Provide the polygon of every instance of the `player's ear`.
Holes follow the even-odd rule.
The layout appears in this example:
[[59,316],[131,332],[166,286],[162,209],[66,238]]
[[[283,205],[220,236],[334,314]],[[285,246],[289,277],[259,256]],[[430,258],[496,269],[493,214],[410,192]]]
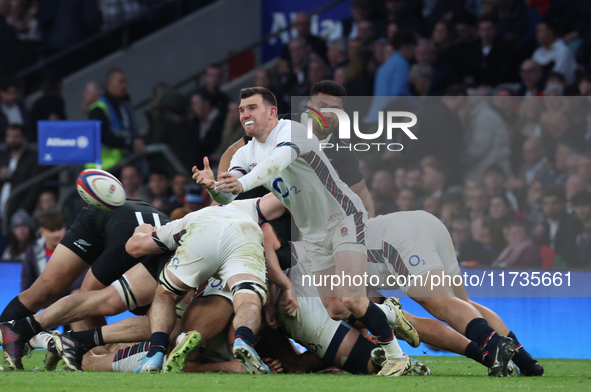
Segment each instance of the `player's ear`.
[[306,104],[306,106],[310,107],[311,105],[312,107],[311,100],[308,100]]
[[271,106],[270,109],[270,114],[271,118],[276,118],[278,114],[278,108],[275,106]]

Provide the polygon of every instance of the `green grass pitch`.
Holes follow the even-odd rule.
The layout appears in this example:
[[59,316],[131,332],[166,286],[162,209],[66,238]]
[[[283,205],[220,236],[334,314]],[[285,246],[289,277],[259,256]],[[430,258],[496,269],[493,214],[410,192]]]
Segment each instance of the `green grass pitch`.
[[[501,390],[562,391],[591,391],[591,360],[544,359],[540,361],[545,368],[545,376],[534,378],[488,378],[483,367],[468,359],[457,357],[416,357],[430,367],[433,375],[428,377],[414,377],[384,378],[373,376],[339,375],[320,374],[255,376],[243,374],[227,374],[217,373],[173,375],[165,374],[72,373],[63,371],[47,372],[43,370],[18,372],[8,371],[0,372],[0,391],[62,391],[66,392],[91,391],[202,391],[295,391],[299,392],[326,391],[354,391],[358,392],[377,391],[455,391],[484,392]],[[37,367],[42,368],[43,351],[36,350],[31,358],[25,358],[23,362],[26,369]]]

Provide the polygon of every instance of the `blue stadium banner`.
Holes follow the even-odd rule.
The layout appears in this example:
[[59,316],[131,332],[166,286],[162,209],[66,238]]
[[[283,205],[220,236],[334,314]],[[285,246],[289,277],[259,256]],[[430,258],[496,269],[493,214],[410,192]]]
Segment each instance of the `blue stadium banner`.
[[40,165],[73,164],[102,163],[101,156],[101,134],[100,121],[95,120],[81,121],[69,121],[38,121],[38,159]]
[[[286,27],[294,21],[295,15],[299,12],[306,12],[310,13],[331,2],[328,0],[300,0],[296,1],[274,0],[262,0],[262,37],[274,33]],[[340,35],[341,27],[341,19],[351,18],[350,8],[353,0],[347,0],[318,15],[313,16],[311,22],[311,32],[315,35],[319,36],[325,39],[330,40]],[[290,39],[296,36],[296,30],[292,29],[284,32],[263,45],[262,54],[262,62],[266,62],[280,55],[283,45],[289,42]]]

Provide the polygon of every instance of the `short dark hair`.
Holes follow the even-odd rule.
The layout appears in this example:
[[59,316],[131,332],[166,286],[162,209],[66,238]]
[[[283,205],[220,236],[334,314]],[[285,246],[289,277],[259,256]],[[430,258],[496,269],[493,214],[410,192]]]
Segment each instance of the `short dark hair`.
[[194,94],[200,97],[202,101],[207,102],[213,107],[214,105],[215,107],[215,102],[214,98],[211,93],[210,93],[205,89],[201,89]]
[[557,197],[559,201],[564,202],[562,203],[566,202],[566,196],[565,191],[563,186],[557,185],[552,185],[545,188],[542,193],[542,199],[553,196]]
[[579,192],[572,197],[571,202],[572,206],[591,206],[591,192],[584,190]]
[[16,123],[12,123],[8,125],[6,129],[9,130],[15,130],[19,131],[24,135],[25,135],[25,131],[23,125]]
[[503,228],[520,227],[524,229],[527,233],[527,226],[524,222],[517,220],[508,220],[503,226]]
[[112,67],[106,72],[105,77],[105,81],[109,81],[110,78],[116,73],[126,74],[125,73],[122,68],[116,67]]
[[5,78],[1,80],[0,81],[0,91],[6,91],[11,87],[17,87],[18,89],[18,85],[16,81],[16,80],[9,78]]
[[416,36],[408,30],[401,30],[396,33],[392,39],[391,43],[394,49],[397,50],[406,45],[416,45],[417,41]]
[[345,88],[341,85],[331,80],[323,80],[313,85],[311,92],[311,96],[317,95],[321,93],[324,94],[337,97],[346,97],[347,95]]
[[485,170],[484,176],[488,175],[490,173],[494,173],[502,175],[504,177],[506,177],[506,174],[504,170],[501,166],[497,164],[494,164],[490,166]]
[[558,28],[555,22],[548,18],[545,18],[538,22],[538,26],[539,24],[543,24],[546,25],[547,29],[551,31],[555,35],[557,35]]
[[[550,72],[547,79],[554,78],[558,79],[559,81],[565,85],[567,84],[565,76],[562,73],[558,72]],[[590,74],[587,80],[591,81],[591,76]],[[583,78],[584,78],[584,76],[580,77]]]
[[271,91],[266,88],[262,87],[252,87],[248,88],[241,89],[240,94],[240,99],[245,99],[251,97],[255,95],[261,95],[264,102],[273,106],[277,107],[277,101],[275,95]]
[[39,215],[38,219],[38,223],[39,227],[50,231],[51,232],[62,229],[66,226],[64,216],[58,211],[45,211]]
[[452,84],[445,90],[444,95],[447,96],[467,96],[467,93],[465,85],[461,84]]

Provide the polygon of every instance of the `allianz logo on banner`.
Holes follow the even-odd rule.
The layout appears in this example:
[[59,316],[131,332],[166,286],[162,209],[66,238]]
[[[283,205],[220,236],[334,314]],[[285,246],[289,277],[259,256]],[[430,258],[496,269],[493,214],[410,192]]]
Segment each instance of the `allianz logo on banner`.
[[80,136],[75,139],[66,139],[57,137],[53,137],[47,138],[45,145],[51,147],[77,147],[81,149],[87,148],[89,144],[89,139],[85,136]]

